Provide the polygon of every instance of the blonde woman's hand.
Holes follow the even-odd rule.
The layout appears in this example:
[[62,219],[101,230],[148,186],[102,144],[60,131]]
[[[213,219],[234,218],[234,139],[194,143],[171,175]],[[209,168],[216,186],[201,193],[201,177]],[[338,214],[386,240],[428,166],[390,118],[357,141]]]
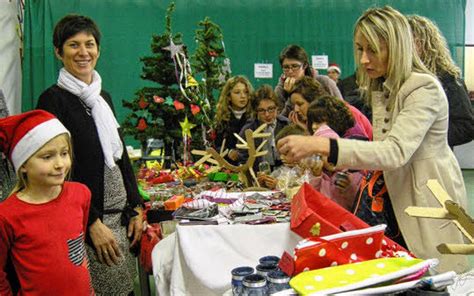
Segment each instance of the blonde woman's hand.
[[129,222],[127,234],[128,238],[133,238],[132,243],[131,241],[130,248],[131,248],[140,242],[143,230],[143,209],[138,207],[138,208],[133,209],[139,214],[130,219],[130,222]]
[[98,218],[94,223],[89,226],[89,233],[98,256],[99,262],[112,266],[119,263],[120,256],[122,256],[115,237],[111,230]]
[[329,153],[329,139],[323,137],[309,136],[291,135],[279,140],[277,144],[277,147],[281,155],[285,156],[288,162],[298,162],[303,158],[317,154],[328,155]]

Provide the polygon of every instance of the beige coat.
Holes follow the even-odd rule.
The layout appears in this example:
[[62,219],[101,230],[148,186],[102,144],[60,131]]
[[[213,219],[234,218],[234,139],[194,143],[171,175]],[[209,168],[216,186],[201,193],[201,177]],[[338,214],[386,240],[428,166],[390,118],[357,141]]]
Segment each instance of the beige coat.
[[408,206],[441,207],[426,185],[427,180],[436,178],[454,200],[467,209],[466,191],[459,165],[447,143],[448,115],[448,102],[440,83],[433,77],[425,74],[413,73],[396,94],[394,107],[389,107],[388,90],[374,93],[372,105],[374,142],[367,142],[339,139],[338,144],[339,150],[337,167],[378,170],[383,170],[386,184],[398,223],[409,249],[421,259],[440,258],[440,264],[437,269],[441,272],[451,270],[458,272],[465,271],[469,266],[467,256],[455,255],[442,255],[436,250],[436,246],[442,243],[464,243],[461,234],[453,223],[447,220],[443,220],[409,217],[404,211]]

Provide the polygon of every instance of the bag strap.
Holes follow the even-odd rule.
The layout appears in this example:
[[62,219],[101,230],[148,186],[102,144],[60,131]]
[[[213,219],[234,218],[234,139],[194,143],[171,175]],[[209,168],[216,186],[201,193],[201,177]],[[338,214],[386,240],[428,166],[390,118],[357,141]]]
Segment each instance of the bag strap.
[[373,193],[373,188],[378,179],[382,176],[383,172],[381,171],[375,171],[373,175],[371,177],[368,183],[368,194],[370,198],[380,197],[387,192],[387,188],[386,187],[384,182],[384,184],[380,191],[374,196]]

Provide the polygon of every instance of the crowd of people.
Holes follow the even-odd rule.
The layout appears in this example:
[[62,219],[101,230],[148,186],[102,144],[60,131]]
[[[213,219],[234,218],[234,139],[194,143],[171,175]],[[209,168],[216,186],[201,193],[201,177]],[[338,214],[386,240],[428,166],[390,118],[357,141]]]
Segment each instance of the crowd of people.
[[[464,271],[469,267],[466,256],[442,256],[435,247],[442,242],[462,243],[463,239],[455,225],[436,220],[409,218],[403,213],[407,206],[438,206],[437,202],[426,186],[426,180],[437,179],[453,200],[462,206],[467,207],[466,192],[461,171],[451,148],[474,139],[474,118],[467,91],[459,69],[452,60],[444,38],[433,22],[421,16],[405,16],[391,7],[370,8],[357,20],[353,34],[357,72],[345,79],[341,79],[341,67],[331,63],[326,77],[312,68],[304,48],[294,44],[284,47],[279,56],[282,73],[276,86],[262,85],[255,90],[247,78],[239,75],[228,79],[221,91],[217,106],[215,147],[220,150],[228,149],[227,162],[238,164],[246,161],[246,151],[237,148],[236,133],[242,136],[247,129],[256,130],[263,122],[270,137],[265,142],[267,154],[255,160],[254,170],[258,171],[264,161],[275,172],[301,165],[309,157],[319,157],[310,171],[317,181],[311,184],[346,209],[351,211],[361,181],[368,171],[382,171],[389,197],[387,207],[401,232],[399,243],[421,258],[440,258],[439,271]],[[67,15],[56,24],[53,36],[55,54],[62,64],[57,83],[45,90],[39,98],[36,110],[21,114],[0,119],[0,148],[13,164],[13,168],[2,164],[2,173],[13,171],[18,180],[9,197],[0,204],[0,253],[8,256],[0,256],[0,295],[11,295],[15,289],[25,293],[84,295],[93,291],[99,295],[132,295],[136,271],[132,250],[138,244],[142,231],[142,202],[138,193],[136,181],[115,116],[111,97],[102,87],[101,78],[95,67],[100,55],[101,32],[92,19],[78,15]],[[273,189],[279,187],[276,175],[263,170],[258,176],[260,185]],[[19,280],[15,285],[9,278],[13,272]],[[72,279],[78,284],[71,291],[69,283]],[[256,147],[263,139],[257,139]]]

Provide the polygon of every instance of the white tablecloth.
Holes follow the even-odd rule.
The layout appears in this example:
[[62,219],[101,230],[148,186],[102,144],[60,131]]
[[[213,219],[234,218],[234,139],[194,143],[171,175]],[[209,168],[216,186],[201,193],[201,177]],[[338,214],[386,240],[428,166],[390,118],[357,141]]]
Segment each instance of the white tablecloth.
[[268,255],[275,255],[280,257],[285,250],[292,254],[294,247],[301,238],[289,230],[289,223],[280,223],[267,225],[212,225],[178,226],[175,233],[167,237],[156,245],[152,253],[153,271],[157,292],[159,296],[172,295],[221,295],[227,290],[231,288],[231,269],[240,266],[257,266],[259,258]]

